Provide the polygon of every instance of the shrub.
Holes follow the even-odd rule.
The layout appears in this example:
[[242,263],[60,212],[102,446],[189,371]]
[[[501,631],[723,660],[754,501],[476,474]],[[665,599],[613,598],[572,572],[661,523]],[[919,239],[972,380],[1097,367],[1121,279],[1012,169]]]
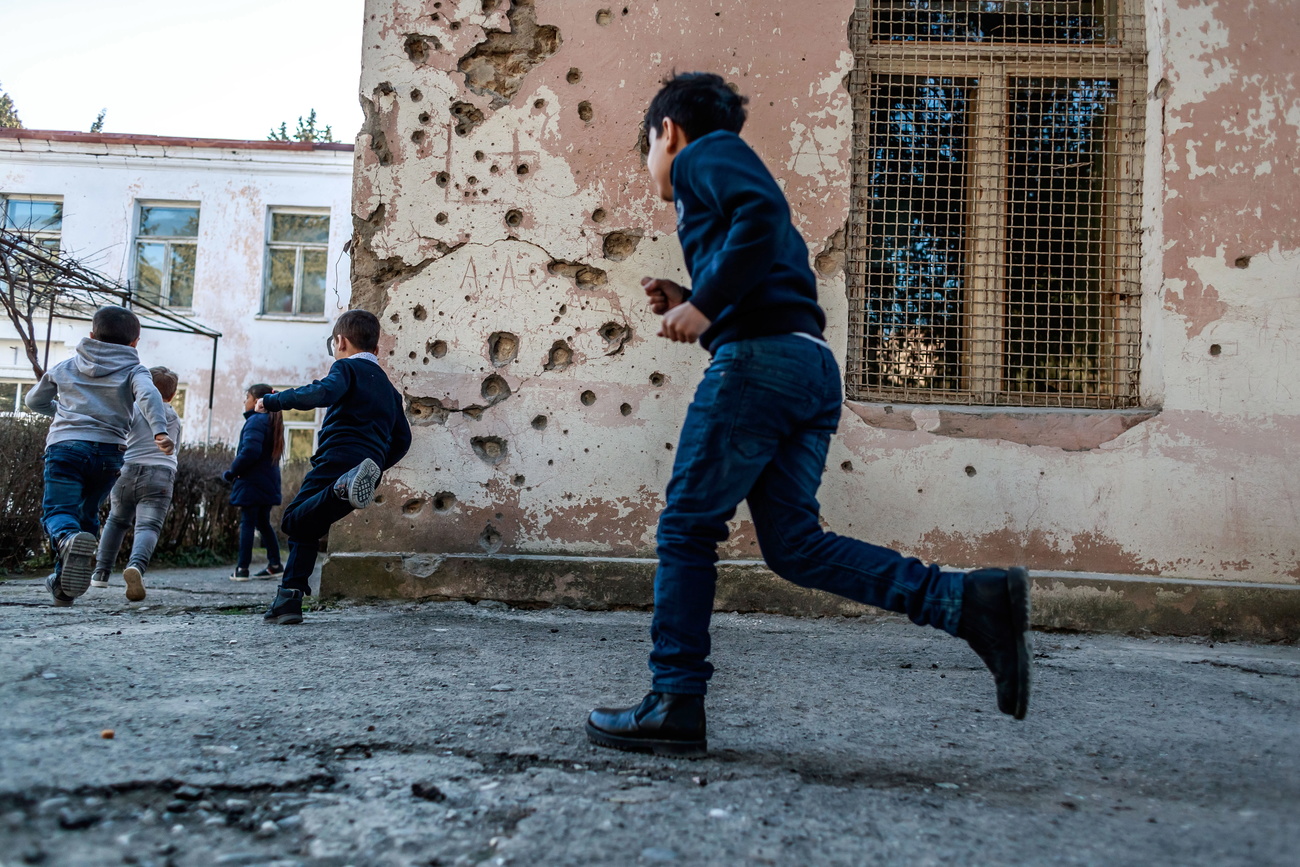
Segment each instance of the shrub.
[[20,415],[0,418],[0,504],[3,508],[0,514],[0,569],[16,569],[46,549],[44,532],[41,525],[43,490],[43,457],[44,445],[50,420],[41,416]]

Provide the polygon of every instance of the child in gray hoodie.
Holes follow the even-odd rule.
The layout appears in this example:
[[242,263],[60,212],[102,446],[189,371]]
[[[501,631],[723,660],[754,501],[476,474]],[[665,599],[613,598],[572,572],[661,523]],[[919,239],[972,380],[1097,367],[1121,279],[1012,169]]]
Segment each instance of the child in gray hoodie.
[[57,559],[56,570],[45,582],[57,606],[67,606],[87,591],[95,564],[99,509],[111,489],[123,464],[127,436],[137,401],[153,433],[154,442],[165,455],[174,451],[161,396],[148,369],[141,364],[135,348],[140,336],[140,322],[130,310],[115,306],[104,306],[93,315],[91,336],[79,342],[75,356],[50,368],[25,398],[26,405],[34,412],[54,417],[47,438],[44,471],[43,526],[50,538]]

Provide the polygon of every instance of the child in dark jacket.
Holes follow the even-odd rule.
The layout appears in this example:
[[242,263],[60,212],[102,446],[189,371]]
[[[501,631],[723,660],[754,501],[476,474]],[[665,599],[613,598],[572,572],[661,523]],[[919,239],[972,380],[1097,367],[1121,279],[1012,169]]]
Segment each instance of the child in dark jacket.
[[[232,484],[230,502],[242,511],[237,563],[231,581],[246,582],[252,577],[268,578],[283,573],[277,536],[270,520],[271,509],[282,502],[280,463],[285,443],[282,415],[278,412],[259,413],[254,410],[257,400],[273,392],[271,385],[259,383],[248,387],[245,396],[245,420],[235,458],[223,478]],[[254,576],[250,576],[253,542],[259,532],[266,552],[268,564]]]
[[822,530],[816,495],[844,403],[838,364],[822,333],[824,323],[806,243],[794,226],[784,194],[758,156],[738,135],[745,119],[744,101],[716,74],[688,73],[669,80],[652,101],[644,122],[650,145],[647,167],[655,194],[676,204],[679,237],[693,286],[690,291],[668,280],[643,280],[653,312],[663,315],[660,335],[677,342],[699,342],[713,356],[686,415],[659,525],[650,657],[651,691],[638,706],[594,709],[585,726],[590,741],[606,747],[685,756],[700,756],[707,750],[704,697],[711,674],[709,624],[715,598],[717,544],[728,536],[727,524],[741,500],[747,501],[763,556],[774,572],[792,582],[907,615],[914,623],[935,627],[966,640],[994,674],[999,709],[1019,719],[1026,715],[1030,678],[1028,573],[1022,568],[948,572],[888,549]]
[[269,394],[256,401],[256,412],[328,407],[309,470],[296,497],[285,510],[281,526],[288,537],[289,553],[279,591],[263,619],[272,624],[302,623],[302,598],[311,593],[309,581],[319,549],[319,542],[331,525],[356,509],[369,507],[381,474],[404,456],[411,444],[411,431],[404,412],[402,397],[389,381],[376,356],[380,331],[379,320],[366,310],[348,310],[337,319],[329,343],[329,352],[336,359],[326,377],[307,386]]

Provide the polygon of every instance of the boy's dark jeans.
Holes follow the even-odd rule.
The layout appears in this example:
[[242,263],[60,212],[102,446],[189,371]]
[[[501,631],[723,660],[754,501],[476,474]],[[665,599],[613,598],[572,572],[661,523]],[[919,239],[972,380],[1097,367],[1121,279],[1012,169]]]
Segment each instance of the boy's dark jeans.
[[124,461],[124,446],[116,444],[71,440],[51,444],[46,449],[44,467],[43,526],[55,547],[57,572],[61,574],[62,564],[57,558],[58,542],[66,535],[81,531],[97,534],[99,527],[98,514],[103,502],[114,485]]
[[172,499],[176,470],[166,466],[132,464],[124,466],[120,477],[112,488],[110,513],[98,548],[96,571],[105,573],[111,571],[128,528],[134,523],[134,535],[128,565],[145,571],[154,553],[164,521]]
[[267,552],[268,566],[280,566],[280,553],[278,540],[270,520],[270,515],[273,507],[269,505],[241,506],[241,518],[237,569],[246,569],[250,567],[255,536],[260,533],[263,545]]
[[728,536],[727,522],[742,499],[747,500],[763,556],[770,568],[784,579],[888,610],[906,613],[913,622],[956,633],[961,607],[962,573],[946,573],[886,548],[824,531],[819,524],[818,491],[831,437],[838,425],[843,401],[838,367],[830,350],[795,334],[730,342],[719,349],[708,368],[686,416],[658,530],[658,554],[650,663],[654,691],[703,695],[711,673],[709,628],[716,582],[716,545]]
[[307,474],[297,495],[285,510],[281,526],[288,539],[288,553],[281,585],[286,588],[300,590],[305,594],[311,594],[309,581],[319,550],[319,540],[326,535],[330,526],[354,510],[350,503],[335,496],[331,489],[339,477],[356,466],[367,457],[374,459],[374,455],[356,454],[349,455],[321,454],[313,458],[313,467]]

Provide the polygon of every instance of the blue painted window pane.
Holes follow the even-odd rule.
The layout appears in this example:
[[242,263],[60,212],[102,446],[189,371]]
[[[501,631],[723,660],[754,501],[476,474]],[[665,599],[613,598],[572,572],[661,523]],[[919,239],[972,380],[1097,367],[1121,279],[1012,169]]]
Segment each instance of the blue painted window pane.
[[966,272],[969,124],[977,83],[969,78],[907,76],[878,80],[873,88],[869,120],[868,175],[867,324],[869,385],[878,388],[956,389],[961,387],[962,317]]

